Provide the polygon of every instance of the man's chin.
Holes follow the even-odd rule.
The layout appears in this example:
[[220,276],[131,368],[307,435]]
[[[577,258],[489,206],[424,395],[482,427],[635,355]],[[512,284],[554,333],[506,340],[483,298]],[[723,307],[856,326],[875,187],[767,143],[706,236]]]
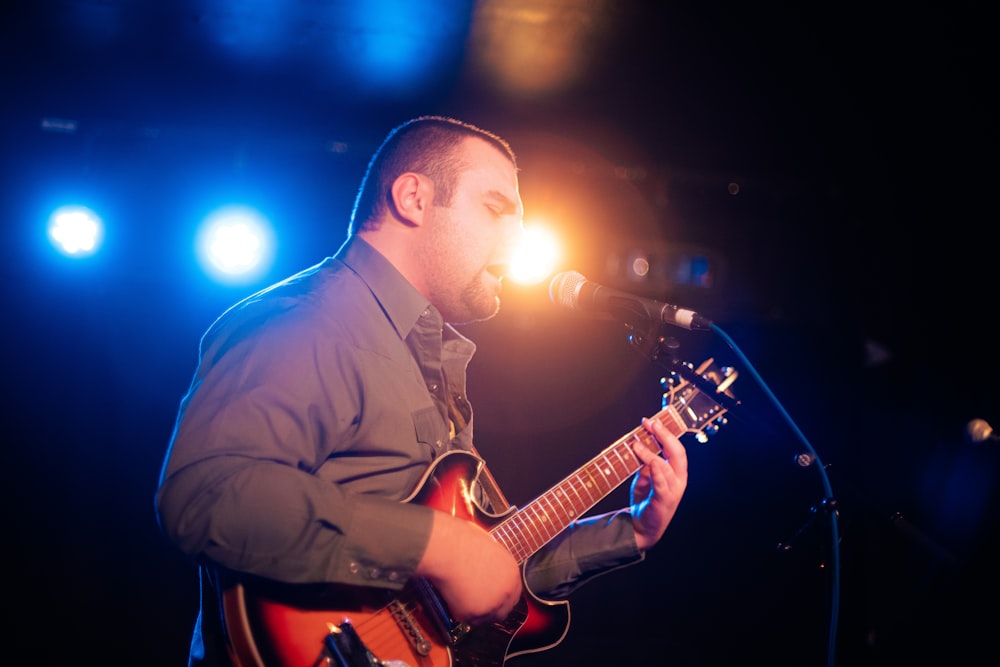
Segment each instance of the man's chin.
[[491,302],[485,300],[472,304],[468,304],[462,313],[457,313],[451,318],[445,318],[451,324],[468,324],[488,320],[494,317],[499,313],[501,301],[499,296],[495,296]]

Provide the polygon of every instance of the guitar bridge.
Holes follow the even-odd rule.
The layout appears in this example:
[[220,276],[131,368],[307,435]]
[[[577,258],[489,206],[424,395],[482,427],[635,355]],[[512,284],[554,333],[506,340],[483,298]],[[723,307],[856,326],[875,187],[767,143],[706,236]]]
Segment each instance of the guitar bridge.
[[398,625],[404,633],[414,650],[418,655],[426,657],[430,654],[432,648],[432,644],[424,635],[417,621],[402,602],[394,599],[388,606],[388,610]]

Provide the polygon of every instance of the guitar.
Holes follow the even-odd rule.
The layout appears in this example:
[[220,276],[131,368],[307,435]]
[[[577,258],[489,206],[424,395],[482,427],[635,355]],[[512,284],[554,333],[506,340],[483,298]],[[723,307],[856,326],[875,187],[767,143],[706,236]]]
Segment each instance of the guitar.
[[[569,629],[569,602],[541,600],[528,589],[505,621],[473,627],[454,621],[445,604],[426,580],[414,578],[399,592],[342,585],[291,587],[279,584],[232,583],[223,587],[222,608],[232,658],[238,667],[498,667],[515,656],[548,650],[561,642]],[[442,455],[426,471],[412,494],[406,499],[481,525],[512,554],[523,570],[526,560],[638,471],[642,465],[632,448],[638,443],[660,453],[658,442],[641,426],[624,435],[563,480],[521,509],[513,507],[501,515],[486,514],[473,499],[471,490],[485,463],[470,452],[454,451]],[[737,377],[733,369],[718,369],[710,358],[695,369],[687,364],[673,374],[663,398],[663,409],[653,416],[677,436],[693,432],[702,443],[724,423],[728,409],[721,398],[732,397],[729,387]]]

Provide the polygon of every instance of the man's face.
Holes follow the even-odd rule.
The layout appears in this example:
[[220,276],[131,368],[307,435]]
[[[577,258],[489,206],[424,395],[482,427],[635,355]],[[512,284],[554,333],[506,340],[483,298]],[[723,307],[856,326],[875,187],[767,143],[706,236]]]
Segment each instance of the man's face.
[[449,323],[460,323],[488,319],[498,312],[502,276],[510,264],[515,246],[522,236],[523,205],[519,196],[516,170],[508,156],[484,140],[476,138],[465,139],[463,152],[467,169],[460,174],[452,202],[446,206],[434,205],[428,228],[429,235],[427,276],[431,292],[431,300]]

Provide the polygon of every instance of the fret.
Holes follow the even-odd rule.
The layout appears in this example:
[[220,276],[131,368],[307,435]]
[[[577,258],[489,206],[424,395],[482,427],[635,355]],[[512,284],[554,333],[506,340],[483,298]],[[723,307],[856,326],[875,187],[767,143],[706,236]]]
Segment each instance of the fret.
[[[596,485],[596,481],[587,469],[586,465],[580,470],[580,474],[576,477],[580,483],[579,490],[585,492],[587,496],[586,506],[588,507],[593,505],[597,499],[595,496],[594,491]],[[589,463],[587,465],[593,465]]]
[[577,514],[571,507],[568,511],[560,496],[565,497],[565,493],[562,489],[562,485],[558,485],[552,490],[551,494],[559,504],[561,513],[565,518],[565,522],[568,526]]
[[511,519],[507,522],[512,534],[516,539],[516,544],[519,550],[530,551],[530,547],[528,546],[523,524],[523,514],[519,511],[511,517]]
[[546,501],[549,505],[552,515],[556,517],[557,521],[552,523],[554,525],[558,524],[565,526],[572,522],[572,516],[566,512],[564,507],[555,494],[550,492],[545,495]]
[[592,479],[585,467],[581,469],[579,474],[575,475],[574,479],[577,483],[574,488],[579,496],[581,491],[585,491],[589,499],[585,500],[581,497],[581,508],[591,506],[597,501],[592,492],[592,484],[587,482],[587,479]]
[[608,488],[610,485],[605,475],[603,466],[595,460],[585,467],[588,474],[592,480],[598,492],[597,499],[603,498],[610,489]]
[[598,467],[602,474],[602,477],[609,486],[612,486],[613,480],[617,478],[617,472],[614,467],[612,459],[607,455],[601,456],[602,462]]
[[578,502],[575,506],[578,510],[578,514],[584,511],[584,508],[588,507],[588,505],[580,494],[578,486],[575,482],[579,481],[579,475],[575,474],[566,482],[570,489],[576,497]]
[[520,561],[525,550],[518,535],[513,521],[506,521],[497,526],[492,532],[495,538],[499,539],[510,552]]
[[655,440],[650,434],[644,432],[634,434],[634,441],[652,451],[659,452],[660,449]]
[[[531,530],[534,526],[527,514],[533,510],[534,504],[527,505],[525,509],[518,513],[517,518],[519,524],[522,530],[522,535],[525,541],[530,542],[541,542],[538,536],[532,534]],[[532,551],[534,550],[534,546],[532,543]]]
[[[558,522],[553,519],[560,519],[547,494],[538,499],[540,507],[544,503],[548,504],[548,509],[543,509],[542,513],[546,535],[546,541],[552,539],[566,524],[561,521]],[[562,524],[557,526],[557,523]]]
[[[686,425],[672,405],[663,410],[659,414],[670,418],[672,424],[664,423],[664,424],[673,435],[679,436],[686,432]],[[664,421],[660,418],[661,423]]]
[[539,541],[539,546],[547,541],[547,537],[544,535],[543,530],[545,526],[545,516],[539,502],[535,501],[526,508],[526,514],[530,514],[530,525],[533,535]]
[[629,464],[625,459],[622,452],[628,446],[624,444],[620,447],[615,447],[612,452],[618,465],[616,471],[620,465],[622,472],[618,472],[618,482],[619,484],[636,471],[635,468],[631,468]]
[[[632,440],[644,446],[648,446],[651,442],[654,450],[659,452],[660,448],[656,445],[656,441],[652,439],[652,435],[645,439],[641,433],[637,433],[632,436]],[[642,467],[642,463],[639,461],[639,457],[635,455],[634,447],[629,447],[628,451],[629,457],[632,461],[632,465],[634,465],[636,470]]]

